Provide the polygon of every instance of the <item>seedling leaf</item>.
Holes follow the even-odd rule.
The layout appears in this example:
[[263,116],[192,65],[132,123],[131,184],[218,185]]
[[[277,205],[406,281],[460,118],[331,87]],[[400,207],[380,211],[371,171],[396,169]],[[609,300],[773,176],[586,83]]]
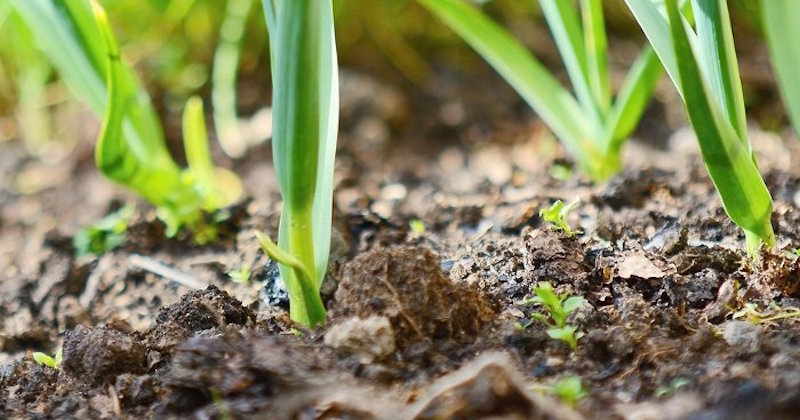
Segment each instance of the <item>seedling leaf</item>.
[[569,238],[578,234],[582,232],[579,230],[573,230],[569,225],[566,219],[569,213],[578,203],[577,201],[573,202],[566,206],[561,200],[556,200],[549,208],[541,209],[539,214],[541,218],[550,223],[553,229],[563,231]]
[[33,352],[32,355],[33,360],[38,364],[50,367],[55,369],[59,369],[61,365],[63,357],[62,348],[59,348],[56,353],[54,357],[52,357],[44,353],[40,352]]
[[116,248],[123,242],[128,228],[128,223],[135,209],[134,205],[127,205],[106,216],[101,220],[77,232],[73,239],[73,247],[78,258],[90,255],[100,255]]
[[583,386],[579,377],[575,376],[569,376],[544,387],[545,391],[558,397],[564,402],[572,406],[576,405],[582,399],[586,397],[589,393]]

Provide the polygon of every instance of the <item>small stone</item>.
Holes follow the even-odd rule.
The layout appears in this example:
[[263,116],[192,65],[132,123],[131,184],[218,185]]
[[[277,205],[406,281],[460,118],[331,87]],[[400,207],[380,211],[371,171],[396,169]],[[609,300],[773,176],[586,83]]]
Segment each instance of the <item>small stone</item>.
[[352,317],[338,324],[331,326],[324,336],[324,343],[333,348],[347,350],[360,355],[362,363],[370,363],[374,360],[384,358],[392,354],[396,349],[394,331],[388,318],[384,316],[373,316],[366,318]]
[[551,419],[570,420],[583,418],[580,414],[555,399],[539,395],[531,392],[529,382],[522,376],[507,353],[492,352],[483,355],[434,382],[420,400],[415,404],[404,418],[425,419],[458,418]]
[[624,279],[629,279],[633,277],[644,279],[653,279],[662,278],[666,275],[662,270],[657,267],[648,259],[642,255],[632,255],[625,258],[617,267],[619,276]]
[[759,351],[762,327],[758,325],[743,321],[730,321],[724,328],[723,337],[727,344],[735,348],[744,353],[755,353]]
[[512,176],[512,168],[503,152],[498,147],[487,147],[479,150],[470,156],[469,167],[470,171],[479,176],[485,178],[495,185],[500,186],[509,182]]
[[384,200],[390,200],[388,201],[397,200],[402,200],[406,198],[407,194],[407,188],[403,184],[397,183],[393,183],[385,186],[381,189],[381,198]]
[[657,231],[652,235],[648,242],[644,247],[644,250],[649,252],[658,251],[668,255],[676,253],[685,248],[687,244],[688,229],[676,223],[670,223]]

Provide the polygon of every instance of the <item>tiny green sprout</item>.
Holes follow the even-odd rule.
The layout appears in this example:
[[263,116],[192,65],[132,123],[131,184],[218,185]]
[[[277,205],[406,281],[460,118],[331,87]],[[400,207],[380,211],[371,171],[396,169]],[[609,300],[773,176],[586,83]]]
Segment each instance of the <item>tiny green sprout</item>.
[[570,179],[574,171],[569,166],[562,164],[554,164],[548,171],[548,175],[552,178],[559,181],[566,181]]
[[59,369],[61,365],[63,359],[63,355],[62,348],[59,348],[54,356],[50,356],[44,353],[40,352],[36,352],[32,353],[32,357],[34,361],[38,364],[50,367],[55,369]]
[[662,385],[657,388],[654,393],[654,397],[658,398],[669,395],[675,394],[678,390],[684,386],[688,385],[691,382],[686,378],[678,377],[673,379],[666,385]]
[[571,406],[575,406],[578,402],[590,393],[583,386],[579,377],[575,376],[568,376],[557,381],[547,385],[544,385],[541,389],[546,393],[557,396],[563,402]]
[[220,390],[217,388],[210,388],[210,396],[213,403],[217,409],[220,420],[229,420],[233,419],[232,414],[228,405],[225,401]]
[[250,283],[250,279],[252,274],[250,264],[243,264],[240,269],[236,270],[231,270],[226,273],[233,282],[237,283],[246,285]]
[[557,199],[549,208],[541,209],[539,214],[541,218],[550,223],[552,229],[563,231],[568,237],[572,237],[582,232],[580,230],[572,229],[567,222],[566,218],[571,211],[576,207],[579,202],[576,200],[566,206],[563,201]]
[[741,319],[746,320],[754,324],[769,324],[784,319],[800,319],[800,308],[786,307],[782,307],[773,301],[766,310],[761,311],[755,303],[745,303],[742,308],[733,313],[732,319],[737,320]]
[[577,340],[583,336],[583,332],[578,332],[576,326],[567,324],[567,319],[570,313],[574,312],[585,300],[579,296],[569,296],[567,292],[558,297],[549,282],[540,282],[534,289],[534,296],[523,301],[522,304],[530,304],[542,306],[546,310],[547,314],[536,312],[531,314],[531,318],[544,324],[548,327],[547,333],[551,338],[560,340],[566,343],[574,350],[577,346]]
[[129,220],[133,214],[135,207],[129,204],[106,216],[99,221],[90,225],[76,233],[73,239],[73,247],[78,258],[90,255],[100,255],[116,248],[121,244],[125,237],[128,227]]
[[409,227],[412,232],[418,235],[422,235],[425,233],[426,229],[424,224],[421,220],[417,219],[411,219],[409,222]]

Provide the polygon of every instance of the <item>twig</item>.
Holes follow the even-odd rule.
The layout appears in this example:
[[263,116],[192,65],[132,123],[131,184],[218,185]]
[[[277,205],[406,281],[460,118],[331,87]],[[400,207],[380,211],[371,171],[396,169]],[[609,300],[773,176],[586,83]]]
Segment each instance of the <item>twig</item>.
[[208,285],[190,274],[168,266],[154,259],[136,254],[128,256],[129,263],[134,266],[157,275],[164,278],[175,282],[186,287],[199,290],[205,289]]

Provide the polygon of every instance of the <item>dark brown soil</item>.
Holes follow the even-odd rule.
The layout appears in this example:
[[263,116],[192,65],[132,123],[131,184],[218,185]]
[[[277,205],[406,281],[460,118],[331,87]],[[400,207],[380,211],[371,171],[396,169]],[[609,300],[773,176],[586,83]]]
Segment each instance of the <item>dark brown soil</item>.
[[[185,235],[168,240],[147,204],[139,203],[124,246],[97,258],[75,259],[70,240],[77,230],[135,198],[102,179],[92,167],[90,136],[64,161],[52,165],[26,157],[17,141],[0,145],[0,407],[5,418],[559,418],[800,419],[800,317],[787,315],[800,306],[800,263],[791,251],[800,246],[800,178],[795,143],[757,131],[752,134],[776,206],[773,220],[780,246],[754,261],[744,254],[743,234],[727,219],[686,130],[661,125],[658,132],[676,132],[656,148],[640,143],[630,144],[626,171],[601,186],[573,174],[561,181],[548,175],[552,166],[566,163],[551,138],[517,100],[489,102],[479,84],[475,93],[450,91],[453,82],[439,84],[442,92],[417,100],[361,75],[345,74],[343,130],[336,176],[335,229],[331,268],[323,293],[330,315],[326,327],[311,332],[289,322],[288,300],[277,279],[277,266],[259,252],[254,230],[276,235],[280,200],[266,145],[258,148],[236,166],[249,194],[222,225],[220,242],[201,248]],[[525,322],[534,308],[518,304],[542,281],[586,300],[568,319],[584,334],[575,350],[547,335],[544,324]],[[568,220],[583,233],[571,239],[539,220],[538,210],[557,199],[581,201]],[[589,394],[573,407],[542,390],[567,376],[578,376]],[[53,353],[63,346],[63,364],[57,370],[32,362],[31,351]],[[234,283],[225,273],[247,266],[252,270],[251,284]],[[408,227],[411,220],[422,221],[425,231]]]

